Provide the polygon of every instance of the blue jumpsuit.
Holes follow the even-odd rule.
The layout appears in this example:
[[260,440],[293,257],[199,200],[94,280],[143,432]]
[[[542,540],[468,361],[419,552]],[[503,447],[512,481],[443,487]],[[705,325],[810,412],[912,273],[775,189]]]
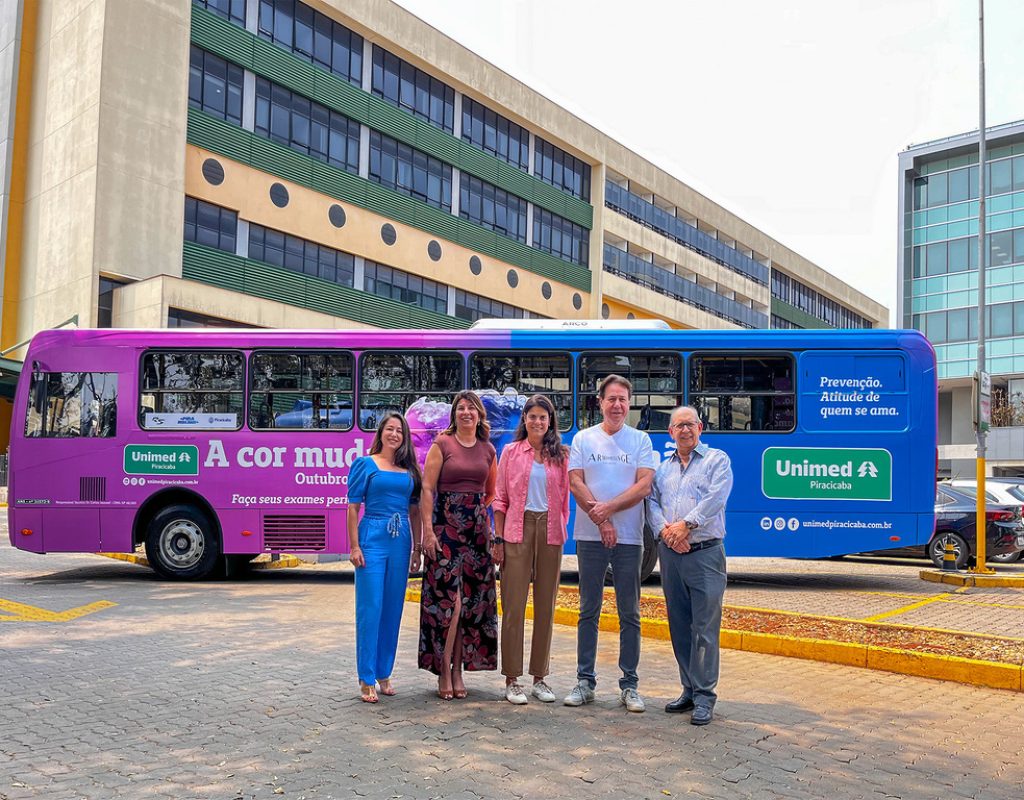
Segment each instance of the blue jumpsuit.
[[414,482],[408,472],[390,472],[379,469],[371,457],[365,456],[356,460],[351,467],[348,483],[348,502],[364,504],[364,514],[359,525],[359,543],[365,558],[365,565],[355,570],[356,614],[356,656],[359,681],[370,685],[391,676],[395,658],[409,572],[411,545],[411,533],[408,513]]

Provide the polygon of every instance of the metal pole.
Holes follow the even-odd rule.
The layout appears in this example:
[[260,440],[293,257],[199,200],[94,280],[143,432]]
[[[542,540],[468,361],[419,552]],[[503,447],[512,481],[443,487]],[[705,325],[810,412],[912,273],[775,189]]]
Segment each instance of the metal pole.
[[[978,266],[978,333],[977,356],[977,388],[975,394],[979,405],[981,401],[981,378],[986,369],[986,264],[988,252],[986,237],[986,138],[985,93],[984,24],[984,0],[979,0],[979,169]],[[976,563],[973,571],[980,573],[994,572],[986,566],[986,498],[985,484],[986,430],[978,407],[976,479],[977,490],[976,511]]]

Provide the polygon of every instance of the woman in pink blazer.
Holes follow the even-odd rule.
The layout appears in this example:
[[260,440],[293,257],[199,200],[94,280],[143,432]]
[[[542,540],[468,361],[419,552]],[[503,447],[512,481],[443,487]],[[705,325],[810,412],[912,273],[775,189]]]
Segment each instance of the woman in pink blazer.
[[500,645],[502,673],[506,678],[505,699],[516,705],[528,703],[528,697],[519,680],[523,673],[525,608],[531,580],[533,585],[534,620],[530,659],[530,672],[533,677],[532,695],[543,702],[552,702],[557,698],[545,681],[549,668],[554,611],[560,576],[562,549],[566,540],[569,510],[568,450],[561,442],[555,408],[547,396],[535,395],[528,399],[512,443],[505,447],[500,460],[493,506],[496,534],[492,547],[493,560],[502,568],[500,586],[502,609]]

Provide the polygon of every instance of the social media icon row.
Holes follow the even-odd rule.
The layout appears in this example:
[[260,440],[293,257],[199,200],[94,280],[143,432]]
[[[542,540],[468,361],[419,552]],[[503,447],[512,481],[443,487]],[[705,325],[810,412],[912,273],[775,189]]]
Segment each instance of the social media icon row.
[[790,518],[776,517],[774,518],[767,516],[761,518],[760,524],[761,528],[766,531],[773,529],[780,531],[786,530],[795,531],[800,528],[800,521],[796,518]]

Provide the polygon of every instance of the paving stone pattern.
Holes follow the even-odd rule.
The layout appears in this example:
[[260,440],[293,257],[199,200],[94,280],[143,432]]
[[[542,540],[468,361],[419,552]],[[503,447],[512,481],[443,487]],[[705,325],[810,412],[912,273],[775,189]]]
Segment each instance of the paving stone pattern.
[[[61,610],[103,599],[119,605],[69,623],[0,623],[0,799],[290,798],[724,798],[1012,798],[1024,796],[1024,740],[1018,735],[1024,696],[879,672],[724,650],[722,692],[715,723],[703,729],[688,725],[686,715],[666,715],[660,707],[678,693],[677,673],[668,643],[645,640],[640,673],[649,712],[631,715],[618,705],[615,679],[616,637],[602,633],[597,704],[577,709],[537,703],[515,708],[501,699],[501,678],[493,673],[468,676],[470,699],[445,703],[435,697],[432,677],[415,669],[416,608],[407,604],[395,683],[401,694],[372,707],[359,702],[354,671],[353,588],[348,570],[280,570],[255,574],[242,582],[163,583],[145,568],[91,556],[25,554],[0,544],[0,598]],[[575,661],[574,630],[556,627],[551,684],[561,695],[571,687]]]

